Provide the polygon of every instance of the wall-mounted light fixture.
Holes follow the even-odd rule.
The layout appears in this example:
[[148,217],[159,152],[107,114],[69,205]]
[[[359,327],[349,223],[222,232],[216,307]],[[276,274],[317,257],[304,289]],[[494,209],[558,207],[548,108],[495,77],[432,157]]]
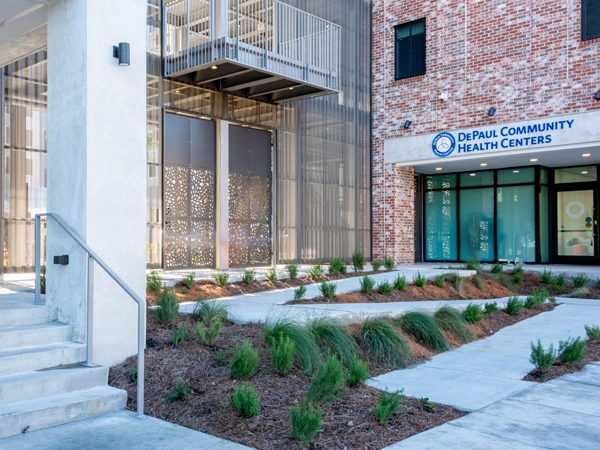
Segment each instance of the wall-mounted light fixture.
[[410,120],[406,120],[404,124],[404,128],[407,129],[411,126],[412,122]]
[[598,90],[595,94],[595,100],[600,100],[600,90]]
[[490,107],[488,111],[488,115],[491,117],[493,117],[494,116],[496,112],[496,108],[494,107]]
[[117,46],[113,46],[113,58],[117,58],[120,66],[130,66],[130,44],[123,42]]

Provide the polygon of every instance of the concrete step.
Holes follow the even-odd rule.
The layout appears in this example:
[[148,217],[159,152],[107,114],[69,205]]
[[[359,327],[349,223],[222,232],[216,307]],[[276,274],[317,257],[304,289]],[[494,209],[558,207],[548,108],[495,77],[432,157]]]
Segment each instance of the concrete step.
[[65,324],[61,324],[57,322],[51,323],[0,328],[0,350],[33,346],[56,343],[71,341],[72,333],[72,326]]
[[22,373],[15,375],[0,377],[0,411],[2,406],[11,403],[23,401],[35,398],[51,396],[100,386],[106,386],[108,378],[109,368],[100,366],[93,367],[78,366],[74,367],[62,368],[41,371]]
[[13,403],[0,407],[0,438],[17,435],[26,431],[28,432],[94,417],[123,409],[126,404],[127,395],[125,391],[106,386],[103,386],[52,396]]
[[25,347],[21,348],[0,350],[0,376],[15,374],[23,372],[30,372],[45,369],[76,364],[85,361],[85,355],[86,349],[84,344],[66,343],[55,344]]
[[52,322],[56,319],[56,313],[55,308],[43,305],[38,306],[28,305],[23,305],[23,307],[0,308],[0,328],[22,326],[40,324]]

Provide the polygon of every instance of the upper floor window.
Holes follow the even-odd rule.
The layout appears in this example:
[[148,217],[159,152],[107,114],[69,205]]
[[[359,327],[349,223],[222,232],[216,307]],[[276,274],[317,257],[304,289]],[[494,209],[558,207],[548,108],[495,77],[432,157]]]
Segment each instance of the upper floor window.
[[395,77],[397,80],[426,74],[426,49],[425,18],[395,27]]
[[582,0],[582,40],[589,40],[591,39],[600,38],[600,1],[596,0]]

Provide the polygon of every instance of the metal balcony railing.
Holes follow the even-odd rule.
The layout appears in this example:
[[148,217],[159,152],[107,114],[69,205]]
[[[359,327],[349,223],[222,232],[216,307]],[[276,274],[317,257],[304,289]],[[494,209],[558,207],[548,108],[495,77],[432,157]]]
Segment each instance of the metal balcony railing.
[[[228,81],[217,86],[228,91],[247,90],[246,94],[258,96],[279,91],[298,89],[302,95],[330,93],[339,91],[340,51],[341,27],[332,23],[276,0],[175,0],[164,3],[164,63],[165,76],[178,77],[194,74],[189,80],[198,85],[226,79]],[[272,84],[269,91],[256,86]]]

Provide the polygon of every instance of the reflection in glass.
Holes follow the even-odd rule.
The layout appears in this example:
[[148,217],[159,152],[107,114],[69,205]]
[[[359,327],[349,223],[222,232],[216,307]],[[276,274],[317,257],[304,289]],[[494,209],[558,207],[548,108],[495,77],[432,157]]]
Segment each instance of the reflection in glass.
[[494,246],[494,188],[485,188],[483,189],[472,189],[460,191],[460,259],[464,261],[469,260],[495,262]]
[[426,214],[425,244],[426,260],[440,260],[445,261],[457,259],[456,208],[456,190],[444,190],[444,191],[425,192],[425,216]]
[[559,256],[572,256],[576,257],[587,256],[594,256],[593,207],[593,190],[578,191],[557,192],[557,247]]
[[535,262],[535,251],[536,247],[535,234],[534,185],[526,186],[502,187],[497,188],[497,233],[498,255],[499,261],[525,262]]

